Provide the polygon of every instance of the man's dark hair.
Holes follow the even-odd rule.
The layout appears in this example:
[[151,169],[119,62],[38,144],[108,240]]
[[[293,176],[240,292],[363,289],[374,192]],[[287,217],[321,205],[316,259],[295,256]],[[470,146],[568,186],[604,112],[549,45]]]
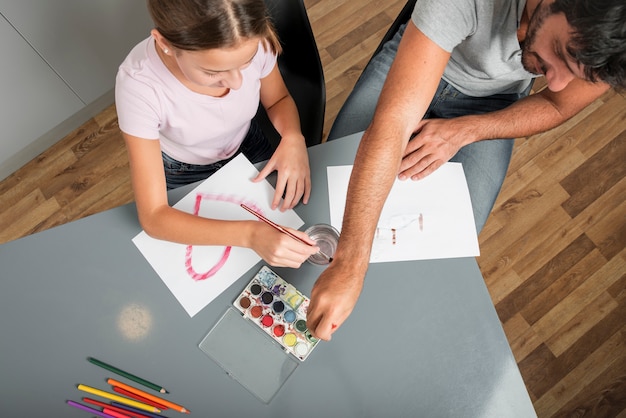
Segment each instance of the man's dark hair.
[[578,62],[583,65],[586,78],[591,81],[602,81],[621,91],[626,91],[626,1],[622,0],[555,0],[550,7],[553,13],[564,13],[569,24],[573,29],[572,37],[567,47],[567,52]]

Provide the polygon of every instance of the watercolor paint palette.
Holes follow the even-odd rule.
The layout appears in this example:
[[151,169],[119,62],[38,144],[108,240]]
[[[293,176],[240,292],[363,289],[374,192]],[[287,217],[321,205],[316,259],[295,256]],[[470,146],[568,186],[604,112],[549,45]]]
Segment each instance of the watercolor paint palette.
[[307,358],[318,343],[306,328],[306,312],[309,305],[309,299],[270,269],[264,265],[234,300],[232,304],[199,344],[199,348],[214,361],[231,377],[264,403],[269,403],[300,364]]
[[306,325],[306,314],[309,304],[309,299],[290,284],[285,281],[269,268],[264,266],[255,276],[233,304],[248,319],[257,325],[288,352],[301,361],[305,360],[318,343],[318,339],[312,336]]

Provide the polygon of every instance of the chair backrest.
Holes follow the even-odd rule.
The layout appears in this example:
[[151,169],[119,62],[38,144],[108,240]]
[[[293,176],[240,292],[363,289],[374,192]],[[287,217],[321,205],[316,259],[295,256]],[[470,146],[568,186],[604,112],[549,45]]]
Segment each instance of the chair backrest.
[[[278,58],[278,66],[288,88],[296,103],[299,112],[302,132],[306,139],[307,146],[318,144],[322,141],[326,96],[324,77],[320,57],[303,0],[264,0],[276,29],[284,51]],[[260,106],[255,118],[272,143],[276,145],[280,138],[268,119],[264,109]]]
[[416,0],[408,0],[382,39],[374,53],[372,57],[376,55],[382,48],[384,44],[392,38],[398,30],[401,25],[405,23],[409,20],[416,3]]

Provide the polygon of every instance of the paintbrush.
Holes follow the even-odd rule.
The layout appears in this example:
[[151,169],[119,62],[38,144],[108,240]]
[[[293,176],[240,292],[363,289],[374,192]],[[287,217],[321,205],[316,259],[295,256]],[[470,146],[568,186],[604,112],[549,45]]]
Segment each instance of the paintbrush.
[[[296,235],[287,230],[286,229],[270,220],[261,214],[242,203],[240,206],[250,213],[257,217],[260,220],[271,226],[281,232],[288,235],[292,238],[310,246],[314,245],[310,244]],[[334,259],[321,251],[317,252],[330,262]]]

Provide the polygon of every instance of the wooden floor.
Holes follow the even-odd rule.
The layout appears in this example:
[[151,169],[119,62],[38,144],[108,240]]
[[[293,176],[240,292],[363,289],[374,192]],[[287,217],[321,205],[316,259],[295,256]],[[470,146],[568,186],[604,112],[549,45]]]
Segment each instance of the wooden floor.
[[[508,177],[494,210],[480,237],[481,253],[479,264],[516,359],[539,417],[626,417],[626,179],[626,98],[610,92],[564,126],[535,137],[518,139]],[[8,241],[132,201],[126,155],[116,121],[115,108],[111,107],[0,183],[0,242]],[[305,0],[323,61],[327,86],[326,134],[341,105],[386,29],[402,6],[404,1],[387,1],[385,11],[376,0]]]

